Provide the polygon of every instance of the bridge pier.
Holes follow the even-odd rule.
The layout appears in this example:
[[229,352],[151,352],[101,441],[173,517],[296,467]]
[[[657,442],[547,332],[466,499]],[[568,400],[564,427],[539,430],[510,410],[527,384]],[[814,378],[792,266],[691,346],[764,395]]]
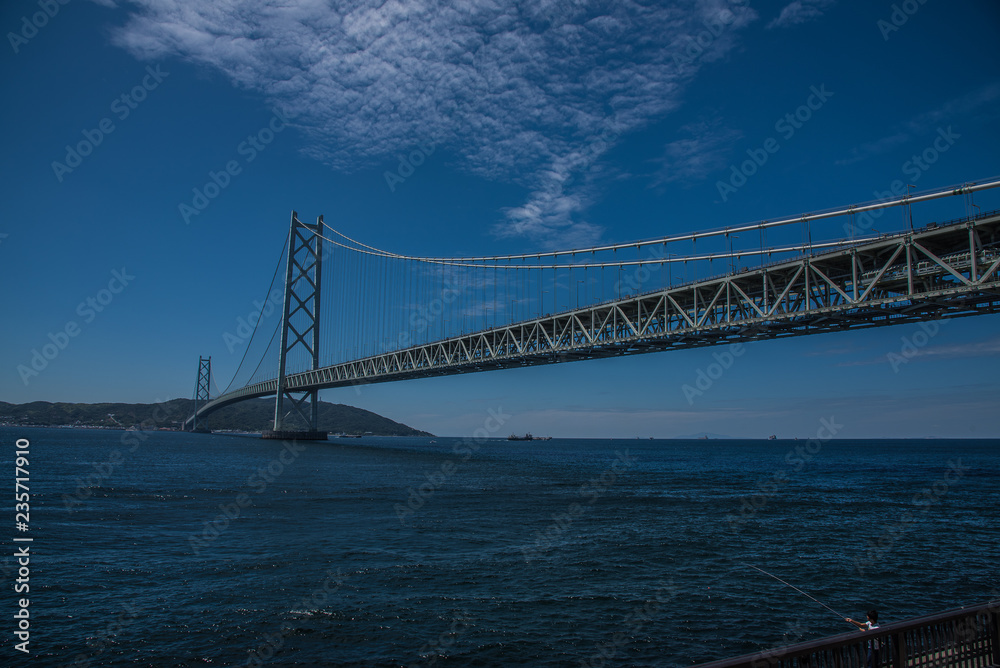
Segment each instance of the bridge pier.
[[261,434],[261,438],[267,440],[288,440],[323,441],[328,440],[328,432],[324,431],[284,431],[266,430]]
[[[319,368],[319,337],[322,259],[322,216],[318,217],[315,226],[298,221],[297,214],[294,210],[291,215],[290,234],[280,335],[279,362],[274,423],[273,429],[262,433],[262,439],[297,440],[326,440],[328,432],[318,431],[318,390],[298,392],[288,387],[286,375],[286,362],[288,353],[301,349],[310,357],[312,371]],[[294,429],[295,423],[304,423],[305,429]]]

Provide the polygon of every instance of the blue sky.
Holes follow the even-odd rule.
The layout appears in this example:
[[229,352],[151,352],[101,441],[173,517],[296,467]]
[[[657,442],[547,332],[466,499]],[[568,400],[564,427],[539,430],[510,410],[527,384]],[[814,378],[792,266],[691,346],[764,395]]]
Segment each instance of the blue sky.
[[[962,3],[801,0],[793,2],[400,2],[201,3],[187,0],[6,2],[0,10],[4,143],[0,208],[0,280],[4,286],[0,401],[153,401],[193,394],[198,355],[212,355],[218,382],[227,383],[243,351],[229,352],[223,338],[265,293],[294,208],[305,221],[317,216],[365,243],[416,256],[512,253],[641,239],[869,201],[899,178],[922,190],[1000,176],[1000,43],[1000,6],[989,0]],[[703,396],[686,397],[682,388],[716,360],[707,349],[325,391],[323,399],[362,407],[440,435],[468,434],[485,423],[491,409],[509,415],[500,431],[575,436],[669,437],[704,432],[753,437],[814,436],[823,417],[836,416],[843,437],[924,436],[1000,436],[994,414],[1000,366],[1000,318],[989,315],[946,324],[907,363],[893,368],[888,359],[920,330],[914,325],[751,344]],[[735,193],[720,187],[737,165],[772,138],[780,148]],[[225,187],[194,215],[195,191],[232,165]],[[403,182],[388,183],[385,175],[416,149],[430,154]],[[65,344],[36,376],[17,371],[50,341]],[[912,162],[943,133],[953,138],[931,165]],[[809,120],[790,129],[780,121],[813,99]],[[984,209],[1000,208],[998,195],[985,192],[975,200]]]

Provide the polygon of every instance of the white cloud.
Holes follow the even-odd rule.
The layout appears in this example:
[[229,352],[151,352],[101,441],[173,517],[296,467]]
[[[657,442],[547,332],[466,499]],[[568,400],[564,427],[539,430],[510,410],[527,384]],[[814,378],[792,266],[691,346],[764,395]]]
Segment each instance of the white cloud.
[[783,8],[779,15],[767,25],[767,29],[790,27],[808,22],[821,17],[825,11],[835,4],[835,0],[795,0]]
[[690,181],[702,179],[726,166],[727,158],[735,142],[743,136],[741,132],[721,125],[720,121],[716,119],[700,121],[680,128],[680,133],[685,136],[667,144],[664,151],[663,166],[657,173],[654,180],[654,185],[661,185],[677,181]]
[[852,148],[848,157],[836,161],[836,165],[849,165],[886,152],[913,141],[915,137],[933,133],[938,126],[952,122],[960,123],[984,112],[987,123],[997,117],[997,100],[1000,100],[1000,82],[992,82],[971,92],[951,100],[935,108],[914,117],[905,122],[902,128],[884,137]]
[[419,143],[435,142],[457,160],[457,167],[485,177],[524,185],[531,192],[525,204],[507,209],[504,233],[529,235],[549,241],[592,238],[601,232],[582,218],[595,193],[594,170],[618,137],[662,116],[680,104],[682,87],[697,71],[698,61],[679,66],[676,50],[713,26],[710,60],[718,58],[734,46],[736,33],[757,16],[731,0],[688,0],[670,3],[564,1],[515,2],[511,0],[354,0],[333,3],[316,0],[277,5],[261,0],[204,3],[193,0],[132,0],[133,13],[115,35],[116,43],[145,59],[176,57],[220,71],[238,86],[260,93],[272,104],[281,107],[310,140],[305,153],[343,171],[377,166]]

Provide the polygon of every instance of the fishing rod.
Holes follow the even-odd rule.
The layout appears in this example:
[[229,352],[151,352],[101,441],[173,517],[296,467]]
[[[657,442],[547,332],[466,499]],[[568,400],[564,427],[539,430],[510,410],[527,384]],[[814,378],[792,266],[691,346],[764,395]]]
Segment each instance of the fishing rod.
[[762,569],[752,565],[743,563],[743,565],[761,572],[771,577],[788,586],[819,604],[843,620],[847,620],[846,616],[841,614],[807,593],[776,576]]

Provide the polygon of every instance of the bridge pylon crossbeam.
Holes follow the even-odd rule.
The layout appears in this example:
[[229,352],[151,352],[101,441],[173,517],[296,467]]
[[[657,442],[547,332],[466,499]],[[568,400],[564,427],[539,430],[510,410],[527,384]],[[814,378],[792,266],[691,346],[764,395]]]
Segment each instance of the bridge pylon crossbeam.
[[273,430],[263,433],[263,438],[298,438],[310,440],[325,439],[326,434],[318,430],[318,389],[297,390],[287,379],[286,366],[289,354],[301,350],[309,358],[313,370],[319,368],[320,315],[323,253],[322,236],[323,218],[319,217],[315,225],[302,223],[293,210],[289,230],[290,239],[286,272],[279,350],[279,365],[277,381],[275,413]]

